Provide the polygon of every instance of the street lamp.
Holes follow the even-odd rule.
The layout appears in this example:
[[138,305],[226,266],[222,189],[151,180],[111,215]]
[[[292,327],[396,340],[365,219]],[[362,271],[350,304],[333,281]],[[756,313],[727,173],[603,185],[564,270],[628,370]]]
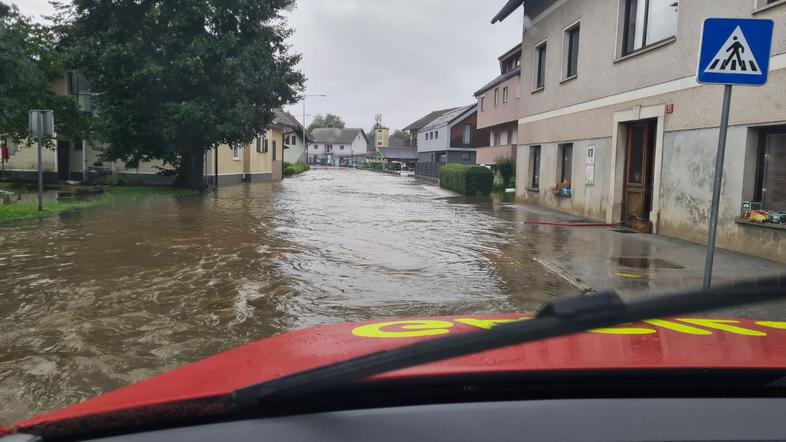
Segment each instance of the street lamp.
[[305,131],[307,130],[306,117],[306,104],[307,98],[312,97],[328,97],[324,94],[307,94],[303,96],[303,126],[304,130],[303,134],[304,148],[304,161],[308,164],[308,144],[306,139],[306,135]]

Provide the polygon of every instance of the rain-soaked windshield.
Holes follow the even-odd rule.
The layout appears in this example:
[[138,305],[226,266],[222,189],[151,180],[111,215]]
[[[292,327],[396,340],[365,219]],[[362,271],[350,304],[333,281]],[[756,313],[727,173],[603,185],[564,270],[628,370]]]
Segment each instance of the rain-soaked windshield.
[[[0,424],[7,424],[87,400],[217,354],[276,335],[322,324],[477,314],[525,314],[563,297],[614,289],[626,301],[786,273],[786,39],[786,1],[724,2],[663,0],[604,2],[569,0],[452,1],[280,0],[233,2],[216,0],[108,2],[84,1],[0,0]],[[671,322],[671,329],[726,332],[741,318],[765,321],[770,330],[786,330],[786,303],[729,308],[709,315],[730,323]]]

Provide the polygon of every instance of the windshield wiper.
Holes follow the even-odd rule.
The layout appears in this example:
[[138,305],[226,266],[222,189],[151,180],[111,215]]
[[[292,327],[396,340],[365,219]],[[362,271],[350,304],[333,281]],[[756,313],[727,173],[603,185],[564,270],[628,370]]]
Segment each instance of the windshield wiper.
[[315,395],[353,384],[373,376],[411,367],[514,345],[569,335],[591,330],[656,318],[675,316],[749,304],[786,299],[786,276],[741,283],[719,288],[658,297],[625,304],[615,292],[605,292],[578,297],[557,300],[548,305],[532,320],[500,325],[486,331],[462,334],[426,341],[395,349],[379,352],[299,373],[238,390],[233,393],[233,403],[242,406],[263,406],[298,397]]

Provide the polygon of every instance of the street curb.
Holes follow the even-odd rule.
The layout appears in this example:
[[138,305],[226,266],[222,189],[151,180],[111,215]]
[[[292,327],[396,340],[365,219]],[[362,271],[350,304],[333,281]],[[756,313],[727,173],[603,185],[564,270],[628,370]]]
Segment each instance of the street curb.
[[595,291],[592,287],[582,282],[582,281],[566,271],[555,264],[541,258],[535,257],[532,259],[541,265],[582,292],[585,294]]

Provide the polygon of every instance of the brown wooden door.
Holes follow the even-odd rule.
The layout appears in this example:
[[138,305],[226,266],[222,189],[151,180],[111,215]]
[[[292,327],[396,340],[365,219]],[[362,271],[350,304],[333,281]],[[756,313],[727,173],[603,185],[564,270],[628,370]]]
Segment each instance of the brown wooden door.
[[654,147],[654,128],[652,124],[647,122],[628,125],[628,140],[626,152],[624,185],[623,218],[625,221],[634,215],[645,220],[649,219],[652,199],[652,163]]

